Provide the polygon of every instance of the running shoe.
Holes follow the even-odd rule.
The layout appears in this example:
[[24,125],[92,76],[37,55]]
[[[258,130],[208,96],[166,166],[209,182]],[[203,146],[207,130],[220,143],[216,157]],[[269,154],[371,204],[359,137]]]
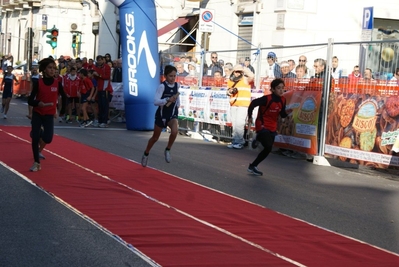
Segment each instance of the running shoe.
[[4,119],[7,119],[7,115],[5,113],[3,116]]
[[257,166],[253,166],[250,164],[247,170],[249,172],[253,174],[258,176],[262,176],[263,174],[262,172],[258,170]]
[[244,147],[243,144],[234,144],[233,147],[235,149],[242,149]]
[[46,159],[46,158],[43,154],[39,152],[39,158],[42,159]]
[[165,149],[164,156],[165,154],[165,161],[168,163],[172,162],[171,161],[171,157],[170,150]]
[[81,128],[83,128],[87,126],[87,125],[86,121],[83,121],[80,125]]
[[85,127],[91,126],[90,125],[94,122],[90,120],[89,120],[87,122],[86,120]]
[[148,156],[147,156],[143,154],[141,162],[141,165],[144,167],[146,167],[148,162]]
[[41,167],[40,163],[34,162],[33,166],[30,168],[30,171],[35,172],[39,171],[40,169],[41,171]]

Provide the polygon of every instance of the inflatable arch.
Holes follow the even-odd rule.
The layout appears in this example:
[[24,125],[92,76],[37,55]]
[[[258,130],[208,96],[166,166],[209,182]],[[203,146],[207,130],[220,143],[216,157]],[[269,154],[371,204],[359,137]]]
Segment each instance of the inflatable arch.
[[122,72],[126,122],[126,126],[128,130],[153,130],[154,126],[154,117],[156,109],[153,103],[155,92],[160,82],[160,78],[158,50],[158,42],[156,18],[156,8],[153,0],[110,0],[113,4],[119,8],[120,24],[120,32],[122,51]]

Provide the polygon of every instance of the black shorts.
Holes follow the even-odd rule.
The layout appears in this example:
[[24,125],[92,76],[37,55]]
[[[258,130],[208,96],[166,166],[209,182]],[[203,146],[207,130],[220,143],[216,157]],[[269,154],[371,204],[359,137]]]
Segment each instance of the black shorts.
[[88,102],[87,99],[90,95],[90,92],[88,92],[84,94],[81,94],[80,103],[82,104]]
[[68,104],[72,104],[73,103],[78,104],[79,102],[79,97],[69,97],[68,100]]
[[174,115],[168,119],[163,118],[159,116],[156,116],[155,121],[155,125],[156,125],[161,128],[166,128],[170,120],[175,119],[179,118],[178,117],[177,115]]
[[12,98],[13,92],[12,94],[12,90],[6,90],[8,89],[4,90],[3,89],[2,98],[3,99]]

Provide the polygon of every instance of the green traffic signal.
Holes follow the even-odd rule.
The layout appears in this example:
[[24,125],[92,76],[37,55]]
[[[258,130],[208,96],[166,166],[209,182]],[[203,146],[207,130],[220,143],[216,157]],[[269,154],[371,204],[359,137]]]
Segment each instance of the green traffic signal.
[[56,27],[55,24],[52,29],[48,29],[47,32],[52,33],[46,36],[50,39],[45,42],[51,45],[52,49],[55,49],[57,47],[57,43],[58,39],[59,31]]
[[73,34],[75,35],[72,35],[72,48],[76,48],[77,44],[77,35]]

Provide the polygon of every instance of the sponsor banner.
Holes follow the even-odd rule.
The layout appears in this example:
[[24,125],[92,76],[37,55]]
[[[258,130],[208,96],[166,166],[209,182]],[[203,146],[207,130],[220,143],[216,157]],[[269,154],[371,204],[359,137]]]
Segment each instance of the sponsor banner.
[[225,90],[218,90],[196,89],[197,87],[192,88],[188,87],[183,87],[179,88],[180,96],[179,119],[186,119],[213,124],[224,125],[231,123],[230,116],[230,106],[228,98]]
[[293,109],[292,113],[287,117],[283,119],[279,117],[278,130],[278,134],[276,137],[275,142],[276,146],[314,155],[317,154],[318,142],[317,144],[318,127],[321,99],[321,92],[313,91],[287,91],[284,95],[287,101],[286,106],[287,109]]
[[136,1],[128,0],[110,0],[113,4],[119,8],[121,45],[122,47],[122,69],[124,98],[125,106],[126,126],[128,130],[152,130],[154,126],[154,116],[156,108],[153,104],[154,95],[156,89],[159,85],[159,68],[158,43],[156,13],[156,8],[153,0],[140,0]]
[[111,83],[113,90],[112,99],[110,103],[110,107],[114,108],[117,110],[123,110],[125,109],[124,98],[123,87],[123,83],[113,83],[115,82]]
[[395,148],[395,143],[399,134],[399,111],[397,103],[399,103],[399,96],[395,95],[382,95],[339,93],[331,93],[329,109],[326,131],[326,153],[332,155],[336,158],[356,164],[361,164],[381,168],[392,166],[398,166],[398,155]]

